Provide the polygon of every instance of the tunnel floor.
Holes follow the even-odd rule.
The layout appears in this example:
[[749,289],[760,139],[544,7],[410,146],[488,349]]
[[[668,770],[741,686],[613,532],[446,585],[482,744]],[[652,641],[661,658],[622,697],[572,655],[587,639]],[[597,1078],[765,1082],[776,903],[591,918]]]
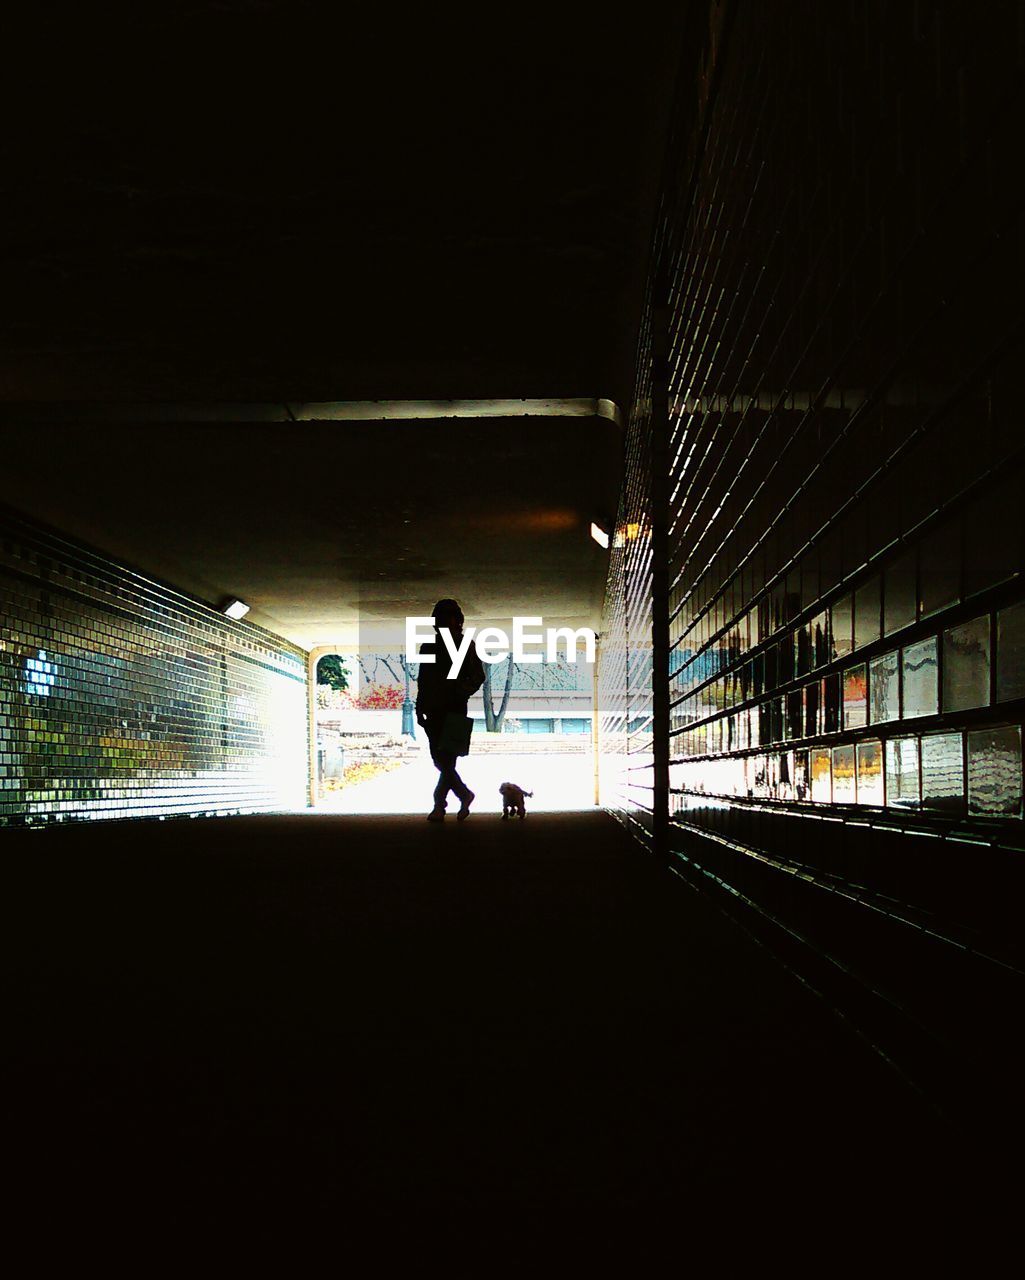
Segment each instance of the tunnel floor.
[[506,824],[490,813],[434,826],[416,818],[318,815],[109,824],[10,834],[3,852],[8,1042],[5,1141],[23,1212],[119,1223],[146,1213],[182,1227],[205,1218],[249,1222],[452,1214],[517,1223],[547,1215],[649,1214],[664,1223],[700,1225],[702,1203],[754,1204],[779,1196],[802,1213],[812,1201],[858,1219],[954,1184],[956,1165],[942,1123],[866,1044],[733,923],[650,860],[613,819],[598,811],[586,814],[540,814]]

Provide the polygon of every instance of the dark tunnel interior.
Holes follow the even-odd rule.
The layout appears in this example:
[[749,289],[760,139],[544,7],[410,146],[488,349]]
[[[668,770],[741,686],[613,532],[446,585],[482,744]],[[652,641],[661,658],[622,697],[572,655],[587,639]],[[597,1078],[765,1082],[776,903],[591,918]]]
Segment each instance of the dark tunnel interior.
[[[9,1226],[44,1259],[70,1250],[147,1270],[205,1238],[240,1258],[332,1237],[351,1266],[365,1236],[384,1271],[401,1252],[476,1274],[557,1261],[654,1271],[662,1249],[679,1265],[805,1264],[833,1272],[853,1255],[951,1259],[959,1231],[974,1241],[971,1266],[1014,1229],[1021,1191],[1025,864],[1025,438],[1016,390],[1023,365],[1023,207],[1014,172],[1022,147],[1025,10],[1020,2],[683,0],[672,6],[386,11],[303,0],[160,0],[147,6],[28,10],[11,22],[0,186],[0,796]],[[483,631],[524,620],[594,636],[595,656],[487,657]],[[457,601],[472,656],[463,670],[409,649],[407,624]],[[525,793],[509,822],[504,777]]]

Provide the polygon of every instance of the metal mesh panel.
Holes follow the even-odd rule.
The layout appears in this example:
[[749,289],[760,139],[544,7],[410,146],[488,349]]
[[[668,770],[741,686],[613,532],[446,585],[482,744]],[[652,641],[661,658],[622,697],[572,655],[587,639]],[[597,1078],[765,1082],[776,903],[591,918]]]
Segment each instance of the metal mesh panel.
[[305,652],[243,622],[230,622],[216,612],[54,535],[7,516],[0,519],[0,825],[42,824],[71,819],[249,812],[305,805],[308,772]]

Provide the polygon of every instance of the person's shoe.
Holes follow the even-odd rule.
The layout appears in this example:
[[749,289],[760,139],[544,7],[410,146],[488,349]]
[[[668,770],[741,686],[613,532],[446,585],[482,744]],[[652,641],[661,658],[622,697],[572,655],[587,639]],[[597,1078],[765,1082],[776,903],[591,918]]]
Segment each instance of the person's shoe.
[[444,821],[445,816],[445,809],[436,807],[427,815],[427,821],[438,822]]
[[461,806],[457,814],[457,820],[461,821],[466,819],[470,813],[470,806],[475,798],[475,794],[471,791],[467,795],[466,799],[462,801]]

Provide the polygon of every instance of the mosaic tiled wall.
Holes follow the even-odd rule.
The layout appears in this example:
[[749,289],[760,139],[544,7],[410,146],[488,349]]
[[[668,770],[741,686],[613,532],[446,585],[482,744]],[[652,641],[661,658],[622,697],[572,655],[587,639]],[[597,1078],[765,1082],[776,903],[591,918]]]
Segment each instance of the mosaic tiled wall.
[[[682,82],[651,274],[665,279],[669,305],[669,417],[669,481],[670,657],[659,681],[670,699],[670,852],[840,955],[839,932],[877,929],[879,917],[930,923],[938,936],[1005,962],[1022,963],[1008,901],[1020,901],[1025,677],[1022,378],[1023,210],[1010,172],[1019,153],[1025,37],[1020,5],[792,3],[785,8],[742,0],[706,6],[700,76]],[[612,563],[604,633],[615,637],[644,612],[643,552],[626,541]],[[632,451],[617,536],[622,542],[646,480]],[[606,722],[621,723],[640,702],[613,687],[606,690]],[[868,909],[832,929],[825,923],[841,898]],[[628,817],[642,802],[622,787],[606,801]]]
[[248,623],[231,622],[214,611],[16,517],[0,512],[0,827],[78,819],[251,812],[305,805],[308,769],[305,653]]

